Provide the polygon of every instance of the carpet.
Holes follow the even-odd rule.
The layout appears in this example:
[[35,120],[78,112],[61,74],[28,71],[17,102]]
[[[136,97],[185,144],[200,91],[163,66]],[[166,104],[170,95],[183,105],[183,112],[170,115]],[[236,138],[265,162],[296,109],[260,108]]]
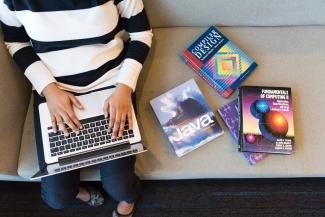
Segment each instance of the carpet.
[[[256,217],[325,217],[325,178],[301,178],[299,179],[224,179],[202,180],[181,180],[159,181],[143,181],[143,194],[138,206],[136,217]],[[43,202],[40,196],[40,183],[0,182],[0,217],[99,217],[110,216],[113,209],[117,203],[107,196],[107,202],[101,207],[93,208],[78,202],[72,206],[63,210],[54,210],[47,207]],[[100,182],[86,183],[100,187]]]

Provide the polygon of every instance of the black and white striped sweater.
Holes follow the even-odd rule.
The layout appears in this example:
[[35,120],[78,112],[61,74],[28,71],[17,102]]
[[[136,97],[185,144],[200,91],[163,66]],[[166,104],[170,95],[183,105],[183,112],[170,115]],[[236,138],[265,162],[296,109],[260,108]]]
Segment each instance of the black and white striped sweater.
[[63,88],[74,91],[85,91],[97,86],[115,83],[121,83],[129,85],[134,91],[139,74],[152,42],[152,32],[146,16],[142,0],[0,0],[0,18],[6,46],[18,65],[39,93],[50,83],[55,82]]

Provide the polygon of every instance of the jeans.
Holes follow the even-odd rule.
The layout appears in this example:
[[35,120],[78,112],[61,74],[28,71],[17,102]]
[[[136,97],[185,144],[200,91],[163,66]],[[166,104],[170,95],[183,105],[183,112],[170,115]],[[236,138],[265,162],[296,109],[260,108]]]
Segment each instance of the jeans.
[[[100,177],[104,189],[115,201],[126,201],[130,203],[134,202],[137,198],[140,192],[140,181],[134,172],[134,166],[136,159],[135,155],[107,162],[98,165],[100,172]],[[72,204],[76,198],[77,194],[79,193],[80,171],[78,170],[74,170],[68,172],[42,178],[41,183],[41,195],[44,201],[51,207],[55,209],[62,209]],[[46,166],[44,156],[38,108],[39,103],[45,102],[45,98],[40,96],[37,92],[33,91],[34,99],[34,112],[35,134],[39,166],[42,168]]]

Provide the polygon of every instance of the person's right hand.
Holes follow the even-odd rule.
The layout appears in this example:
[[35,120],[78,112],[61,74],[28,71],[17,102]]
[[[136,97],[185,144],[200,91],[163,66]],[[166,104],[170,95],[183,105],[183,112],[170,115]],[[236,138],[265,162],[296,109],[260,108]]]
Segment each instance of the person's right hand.
[[72,94],[58,88],[55,83],[50,83],[52,84],[47,85],[42,92],[46,99],[50,114],[51,114],[51,119],[54,133],[56,133],[59,127],[60,130],[63,131],[65,136],[69,136],[69,133],[65,126],[65,122],[76,134],[79,134],[81,128],[82,130],[82,125],[76,116],[72,106],[76,106],[78,109],[83,110],[83,107],[76,97]]

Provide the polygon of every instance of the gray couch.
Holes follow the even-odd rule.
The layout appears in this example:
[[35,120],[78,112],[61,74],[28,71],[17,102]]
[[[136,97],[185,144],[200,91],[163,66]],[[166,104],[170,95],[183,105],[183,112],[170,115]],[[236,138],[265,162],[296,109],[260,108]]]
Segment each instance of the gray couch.
[[[145,3],[155,36],[153,46],[138,82],[137,91],[138,108],[144,143],[148,146],[149,152],[138,156],[136,167],[137,173],[145,179],[228,178],[303,177],[325,177],[325,134],[323,130],[325,123],[325,80],[324,76],[325,62],[325,14],[325,1],[319,0],[230,0],[226,1],[216,0],[146,0]],[[226,26],[219,29],[253,58],[260,65],[244,83],[252,85],[291,86],[293,91],[293,100],[295,116],[296,153],[289,156],[273,155],[254,166],[249,166],[241,154],[237,152],[235,143],[227,130],[223,136],[187,155],[181,158],[177,158],[170,147],[149,105],[149,100],[184,81],[194,77],[213,110],[225,104],[236,97],[236,93],[228,100],[222,98],[191,70],[180,61],[179,55],[208,25]],[[32,88],[16,67],[1,42],[0,53],[0,100],[1,104],[0,121],[0,180],[25,180],[38,170],[37,165],[30,96]],[[82,180],[98,180],[99,176],[96,167],[82,170]]]

